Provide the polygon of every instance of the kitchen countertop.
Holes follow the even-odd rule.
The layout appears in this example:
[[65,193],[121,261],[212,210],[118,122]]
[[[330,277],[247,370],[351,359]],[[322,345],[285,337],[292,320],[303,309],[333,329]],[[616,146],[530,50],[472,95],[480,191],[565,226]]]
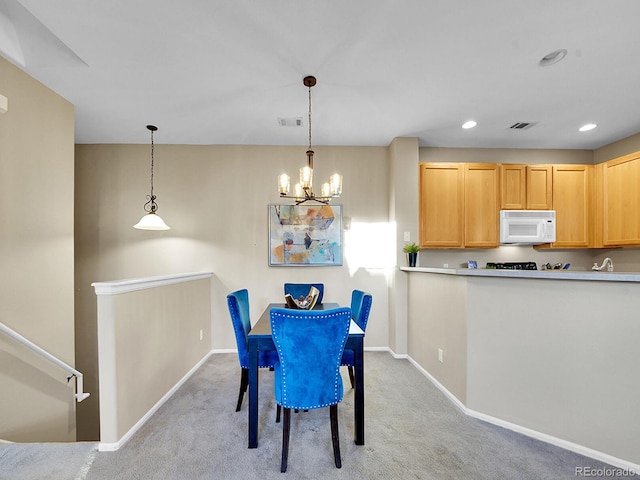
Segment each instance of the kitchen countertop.
[[493,277],[519,278],[534,279],[569,280],[594,281],[625,282],[633,282],[640,283],[640,273],[634,272],[608,272],[557,270],[525,270],[491,269],[446,268],[424,267],[400,267],[400,270],[408,272],[416,272],[466,276]]

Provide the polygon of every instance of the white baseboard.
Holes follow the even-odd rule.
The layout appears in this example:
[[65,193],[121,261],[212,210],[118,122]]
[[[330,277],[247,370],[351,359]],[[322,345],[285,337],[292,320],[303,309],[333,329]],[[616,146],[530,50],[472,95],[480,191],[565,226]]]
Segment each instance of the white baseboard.
[[388,352],[390,348],[386,347],[366,347],[365,346],[364,351],[377,351]]
[[429,373],[410,357],[404,356],[413,365],[428,379],[457,407],[465,414],[469,416],[524,435],[594,459],[614,466],[627,472],[640,473],[640,465],[636,464],[581,445],[509,422],[468,408]]
[[126,443],[154,414],[182,385],[204,364],[214,351],[210,351],[193,367],[148,411],[126,434],[122,436],[118,442],[100,442],[98,445],[98,451],[105,452],[112,451],[116,451]]
[[228,353],[233,353],[237,354],[237,349],[214,349],[209,352],[215,354]]

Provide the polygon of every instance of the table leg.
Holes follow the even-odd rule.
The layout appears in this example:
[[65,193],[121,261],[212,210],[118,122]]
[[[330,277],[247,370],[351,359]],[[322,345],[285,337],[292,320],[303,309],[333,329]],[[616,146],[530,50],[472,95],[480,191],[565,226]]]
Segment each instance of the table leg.
[[356,341],[354,352],[355,388],[355,406],[354,404],[355,417],[354,421],[355,427],[355,445],[364,445],[364,361],[363,345],[364,341],[363,337],[359,337]]
[[249,359],[249,381],[248,388],[249,402],[248,425],[248,448],[257,448],[258,444],[258,348],[257,341],[249,337],[248,341]]

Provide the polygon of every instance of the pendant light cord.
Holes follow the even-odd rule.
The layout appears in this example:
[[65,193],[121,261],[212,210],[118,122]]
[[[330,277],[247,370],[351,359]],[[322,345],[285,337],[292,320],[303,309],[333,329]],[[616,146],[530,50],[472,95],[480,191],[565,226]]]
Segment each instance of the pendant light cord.
[[145,210],[151,213],[155,213],[157,209],[157,205],[155,202],[156,198],[154,194],[154,133],[157,129],[157,127],[153,125],[147,125],[147,129],[151,132],[151,171],[150,180],[151,192],[149,196],[146,197],[150,200],[144,206]]
[[154,130],[150,128],[151,132],[151,174],[150,178],[151,192],[151,199],[154,200],[154,182],[153,184],[154,176]]

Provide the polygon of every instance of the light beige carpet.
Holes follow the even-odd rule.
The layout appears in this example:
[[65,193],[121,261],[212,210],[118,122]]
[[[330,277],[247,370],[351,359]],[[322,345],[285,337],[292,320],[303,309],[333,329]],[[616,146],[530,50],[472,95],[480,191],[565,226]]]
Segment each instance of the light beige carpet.
[[247,449],[247,395],[241,412],[235,412],[240,373],[236,354],[214,354],[148,422],[136,435],[117,452],[95,452],[96,444],[11,445],[0,447],[0,478],[15,480],[99,480],[132,479],[183,480],[208,479],[399,479],[469,479],[478,480],[516,479],[520,480],[576,479],[576,467],[605,467],[596,461],[465,416],[434,386],[406,360],[398,360],[383,352],[365,352],[365,446],[356,446],[353,441],[353,394],[344,368],[345,397],[339,408],[340,437],[343,468],[336,469],[333,462],[328,408],[293,414],[288,472],[280,474],[282,425],[275,423],[275,405],[273,399],[273,372],[260,371],[260,409],[259,448]]

